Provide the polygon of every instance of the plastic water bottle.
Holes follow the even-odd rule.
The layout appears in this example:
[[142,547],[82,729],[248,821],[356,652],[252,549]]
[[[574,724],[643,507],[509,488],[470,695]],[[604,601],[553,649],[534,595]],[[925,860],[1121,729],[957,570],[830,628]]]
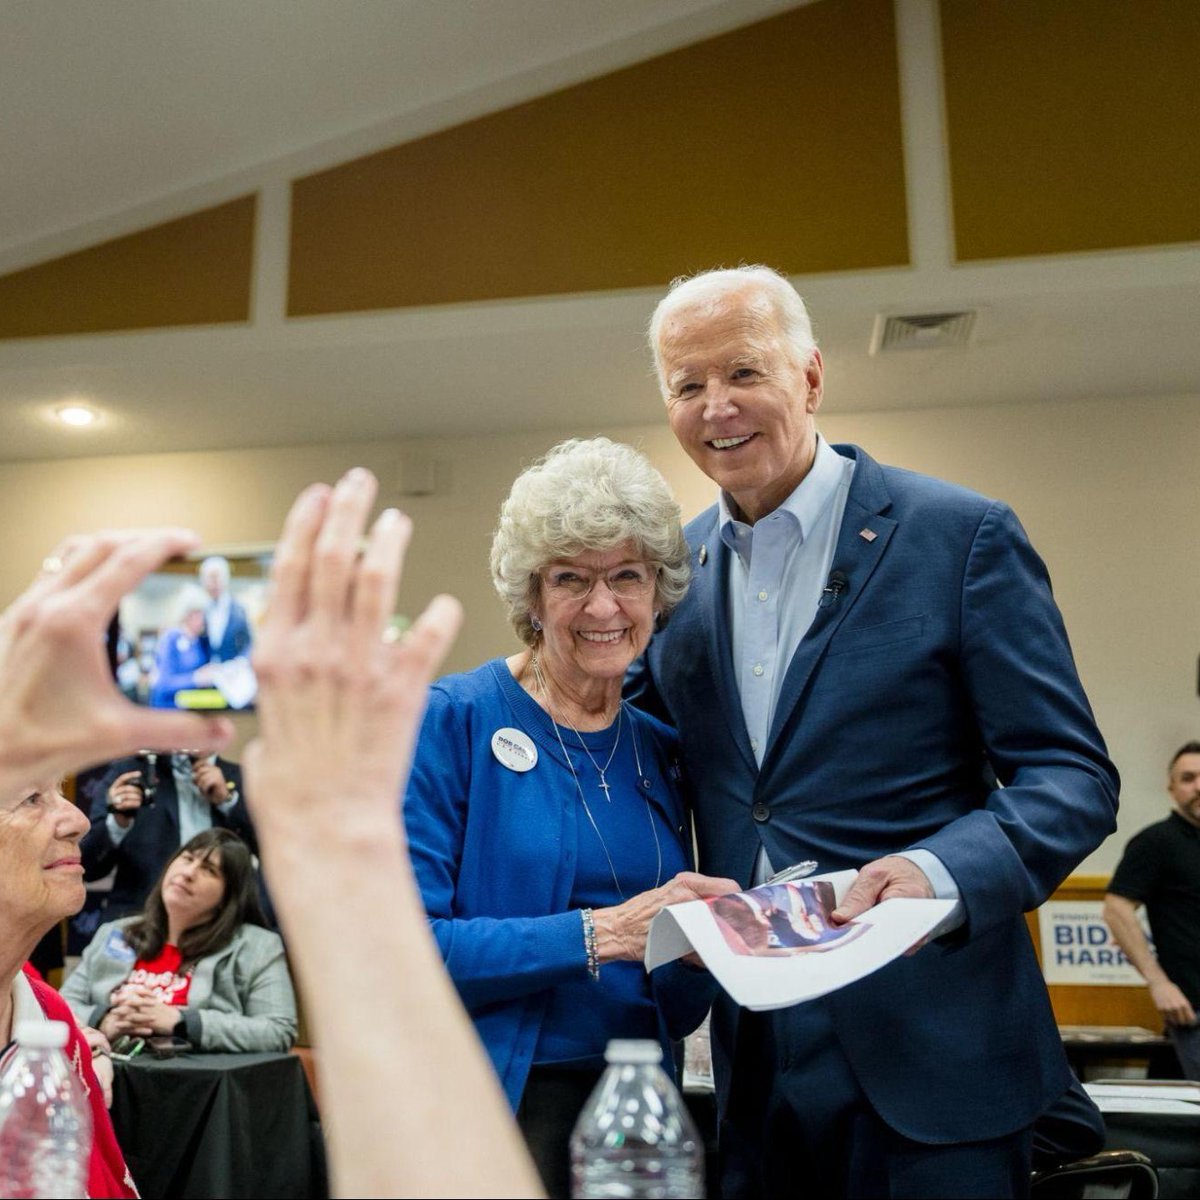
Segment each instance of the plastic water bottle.
[[599,1200],[603,1198],[630,1198],[634,1200],[687,1200],[704,1197],[703,1144],[678,1090],[661,1067],[662,1047],[652,1040],[611,1040],[606,1051],[607,1069],[579,1116],[571,1137],[571,1195],[578,1200]]
[[0,1198],[40,1197],[49,1200],[75,1200],[86,1195],[87,1172],[92,1140],[91,1112],[81,1083],[71,1069],[63,1050],[68,1040],[68,1025],[57,1021],[22,1021],[15,1030],[17,1045],[0,1068]]

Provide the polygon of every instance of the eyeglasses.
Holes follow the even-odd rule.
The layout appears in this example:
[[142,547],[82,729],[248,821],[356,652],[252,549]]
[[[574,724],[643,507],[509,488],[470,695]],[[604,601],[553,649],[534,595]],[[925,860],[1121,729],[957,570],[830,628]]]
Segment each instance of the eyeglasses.
[[655,588],[659,567],[646,563],[627,563],[599,575],[581,568],[566,566],[553,566],[542,572],[542,580],[551,595],[580,601],[590,595],[598,580],[603,579],[609,591],[618,599],[641,599],[649,595]]

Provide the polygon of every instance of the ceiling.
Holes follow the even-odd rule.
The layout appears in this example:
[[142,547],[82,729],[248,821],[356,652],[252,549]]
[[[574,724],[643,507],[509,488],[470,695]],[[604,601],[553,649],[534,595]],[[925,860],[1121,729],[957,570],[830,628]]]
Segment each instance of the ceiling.
[[[386,438],[481,434],[523,428],[579,431],[658,420],[661,412],[640,337],[656,292],[640,290],[284,321],[282,298],[289,180],[791,8],[795,0],[303,0],[208,0],[202,5],[144,0],[0,1],[0,272],[14,270],[256,189],[262,205],[253,322],[247,326],[0,342],[0,461]],[[838,412],[1084,398],[1200,394],[1200,248],[1190,245],[963,265],[953,264],[934,0],[896,0],[912,266],[794,278],[812,309],[828,367],[827,410]],[[868,353],[876,313],[958,310],[980,310],[970,346],[873,357]],[[63,430],[48,414],[76,396],[92,402],[104,419],[90,431]]]

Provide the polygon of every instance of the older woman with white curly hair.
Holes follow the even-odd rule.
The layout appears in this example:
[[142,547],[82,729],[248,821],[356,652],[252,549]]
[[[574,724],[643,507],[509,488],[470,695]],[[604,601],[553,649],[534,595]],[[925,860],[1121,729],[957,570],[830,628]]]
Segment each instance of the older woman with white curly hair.
[[611,1037],[679,1038],[701,1020],[712,996],[703,977],[678,963],[647,976],[642,966],[648,923],[665,904],[736,891],[736,884],[689,872],[690,839],[674,732],[653,718],[622,703],[624,673],[687,589],[690,564],[677,505],[662,477],[639,452],[604,438],[563,442],[517,479],[502,509],[491,552],[493,579],[524,649],[438,683],[432,690],[403,807],[414,867],[443,957],[497,1070],[551,1196],[567,1194],[568,1133],[602,1068],[605,1045]]

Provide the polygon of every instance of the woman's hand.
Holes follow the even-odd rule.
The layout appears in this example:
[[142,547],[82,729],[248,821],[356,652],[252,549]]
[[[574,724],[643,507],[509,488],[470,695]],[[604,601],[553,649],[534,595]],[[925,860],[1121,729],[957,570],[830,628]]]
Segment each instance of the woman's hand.
[[92,1052],[92,1067],[101,1089],[106,1108],[111,1108],[114,1070],[111,1058],[111,1046],[109,1040],[101,1030],[90,1026],[80,1026],[80,1032]]
[[707,876],[693,872],[682,872],[662,886],[642,893],[617,906],[593,910],[597,951],[601,963],[620,960],[643,961],[649,924],[661,909],[667,905],[729,894],[741,890],[734,880]]
[[117,1002],[105,1014],[99,1024],[99,1029],[112,1043],[124,1035],[135,1036],[143,1036],[135,1026],[136,1008],[131,1004]]
[[403,836],[397,808],[424,708],[427,688],[454,639],[462,617],[458,602],[447,596],[436,597],[407,633],[394,639],[390,624],[412,525],[395,509],[384,510],[371,528],[360,556],[359,550],[377,488],[371,473],[355,468],[332,489],[318,484],[302,493],[289,514],[275,554],[269,602],[257,636],[253,659],[259,682],[259,735],[244,755],[247,797],[268,851],[304,845],[326,855],[339,852],[362,863],[382,844],[392,846]]
[[125,1034],[141,1037],[171,1034],[179,1020],[181,1010],[160,1000],[152,991],[140,984],[124,984],[113,992],[113,1006],[101,1021],[100,1030],[111,1037]]
[[194,548],[199,540],[186,530],[162,529],[69,537],[45,562],[39,576],[0,619],[0,783],[23,787],[30,779],[58,778],[90,763],[117,759],[144,748],[163,750],[186,746],[208,753],[227,745],[233,731],[230,721],[139,707],[120,695],[105,655],[105,631],[123,596],[163,560]]

